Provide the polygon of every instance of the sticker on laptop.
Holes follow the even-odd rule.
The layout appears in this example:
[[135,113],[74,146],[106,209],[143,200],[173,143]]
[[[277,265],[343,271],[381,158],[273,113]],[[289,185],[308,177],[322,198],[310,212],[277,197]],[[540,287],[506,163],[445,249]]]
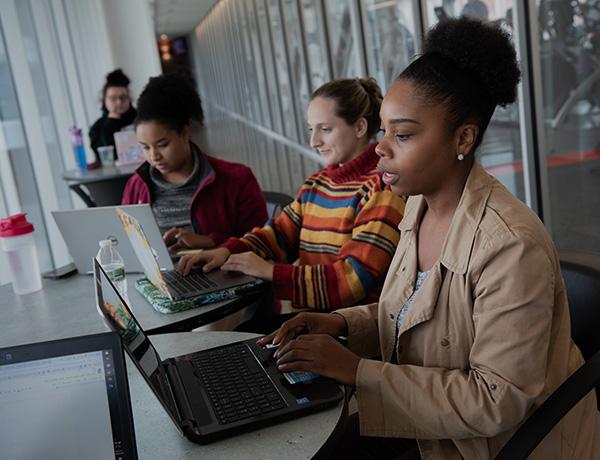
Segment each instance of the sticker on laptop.
[[159,266],[156,261],[155,254],[138,220],[125,212],[121,208],[116,208],[116,212],[131,243],[135,253],[139,260],[149,281],[164,295],[171,300],[173,299],[161,274]]
[[309,371],[293,371],[289,372],[282,372],[287,381],[292,384],[308,383],[320,377],[320,375]]

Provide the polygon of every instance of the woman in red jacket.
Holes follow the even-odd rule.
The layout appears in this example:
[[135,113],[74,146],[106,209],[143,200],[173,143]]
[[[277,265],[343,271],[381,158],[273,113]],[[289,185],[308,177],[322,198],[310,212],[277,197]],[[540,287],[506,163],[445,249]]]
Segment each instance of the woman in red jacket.
[[189,248],[214,248],[234,236],[239,237],[253,228],[264,224],[268,218],[265,201],[255,177],[248,167],[207,156],[190,139],[190,123],[194,120],[202,124],[203,113],[200,99],[191,81],[181,75],[165,75],[151,78],[139,98],[137,117],[135,121],[137,139],[142,147],[146,160],[127,183],[121,204],[136,204],[149,203],[165,240],[171,251]]

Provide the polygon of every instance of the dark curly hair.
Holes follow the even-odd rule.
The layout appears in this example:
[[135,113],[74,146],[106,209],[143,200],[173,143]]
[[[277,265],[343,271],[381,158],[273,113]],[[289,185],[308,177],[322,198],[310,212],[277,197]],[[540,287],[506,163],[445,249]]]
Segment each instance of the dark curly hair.
[[200,98],[195,88],[194,82],[190,77],[180,74],[169,74],[150,78],[138,99],[137,116],[134,123],[136,127],[140,123],[153,121],[163,124],[181,133],[185,126],[189,125],[192,120],[197,120],[202,126],[203,120],[203,112]]
[[105,83],[103,86],[101,96],[101,103],[103,111],[107,111],[104,101],[105,99],[107,90],[111,87],[121,87],[128,88],[130,80],[122,70],[123,69],[118,68],[107,74],[105,79]]
[[367,120],[367,137],[371,138],[379,131],[380,127],[379,109],[383,98],[379,87],[374,78],[340,78],[328,82],[316,89],[311,96],[311,101],[317,97],[321,97],[333,99],[336,104],[336,114],[351,126],[363,116]]
[[106,80],[104,88],[105,90],[109,87],[128,87],[130,80],[124,73],[122,69],[118,68],[111,72],[106,75]]
[[409,79],[415,86],[420,95],[432,105],[445,104],[448,110],[449,129],[453,130],[465,122],[470,121],[476,123],[480,128],[475,147],[479,145],[497,104],[504,106],[515,101],[517,85],[520,79],[520,72],[516,57],[516,53],[508,34],[498,27],[484,24],[477,20],[462,17],[457,19],[449,19],[441,21],[426,34],[423,50],[423,54],[406,68],[397,79]]

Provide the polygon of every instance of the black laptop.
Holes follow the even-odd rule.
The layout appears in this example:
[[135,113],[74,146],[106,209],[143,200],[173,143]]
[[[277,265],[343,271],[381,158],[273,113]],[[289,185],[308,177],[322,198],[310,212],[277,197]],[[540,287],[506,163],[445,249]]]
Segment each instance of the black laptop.
[[101,314],[110,327],[121,335],[123,346],[175,424],[191,441],[203,443],[333,406],[343,399],[343,391],[333,380],[322,377],[308,383],[290,384],[277,368],[272,349],[264,349],[257,346],[255,338],[173,358],[162,360],[128,307],[98,262],[95,260],[96,304]]
[[18,346],[0,349],[0,459],[98,460],[113,459],[122,460],[137,459],[131,408],[121,340],[113,331],[100,334]]

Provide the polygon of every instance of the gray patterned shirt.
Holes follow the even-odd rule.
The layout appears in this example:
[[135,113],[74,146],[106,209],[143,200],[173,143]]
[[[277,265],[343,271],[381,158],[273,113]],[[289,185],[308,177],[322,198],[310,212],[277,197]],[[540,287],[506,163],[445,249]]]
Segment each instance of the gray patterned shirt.
[[417,277],[415,283],[414,291],[406,301],[400,310],[396,318],[396,340],[397,342],[399,330],[410,307],[418,291],[421,287],[427,278],[429,271],[425,272],[417,271]]
[[212,172],[212,168],[206,159],[192,146],[192,151],[194,155],[194,166],[191,174],[186,181],[180,184],[171,184],[164,181],[160,172],[153,168],[150,168],[150,176],[153,187],[153,195],[152,209],[159,228],[162,234],[173,227],[192,228],[190,209],[192,199],[198,187]]

